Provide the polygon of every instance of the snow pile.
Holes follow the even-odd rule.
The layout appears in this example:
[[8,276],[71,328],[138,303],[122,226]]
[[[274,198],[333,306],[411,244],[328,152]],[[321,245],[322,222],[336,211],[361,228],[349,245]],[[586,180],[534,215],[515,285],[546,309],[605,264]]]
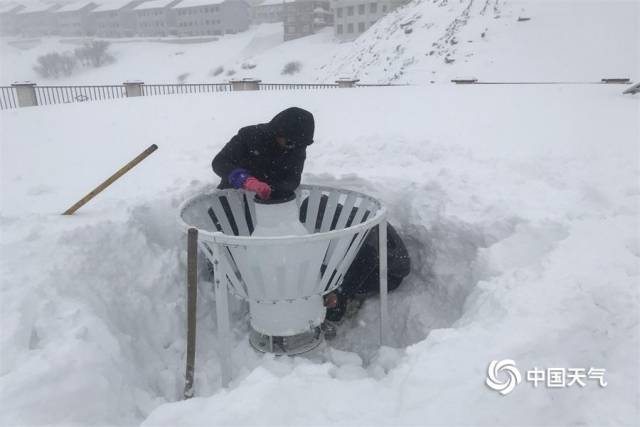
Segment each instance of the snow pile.
[[[638,414],[638,277],[640,273],[639,208],[637,99],[620,95],[619,87],[466,87],[433,85],[427,88],[401,88],[200,95],[149,98],[15,110],[2,113],[1,232],[2,367],[0,424],[133,424],[146,419],[146,425],[259,424],[509,424],[631,423]],[[390,300],[394,348],[377,349],[377,302],[368,301],[357,317],[343,325],[337,340],[306,358],[275,358],[255,354],[248,346],[246,308],[237,302],[234,308],[234,381],[230,390],[221,392],[211,287],[203,274],[200,287],[196,399],[170,404],[180,398],[184,368],[184,242],[174,219],[179,202],[217,184],[209,165],[211,157],[241,125],[263,121],[290,104],[312,110],[318,123],[316,142],[309,150],[304,181],[351,188],[374,195],[389,207],[392,221],[407,241],[413,260],[413,272]],[[521,367],[606,367],[606,389],[590,381],[585,388],[548,389],[522,384],[506,398],[483,386],[488,362],[511,357]],[[71,218],[57,214],[151,142],[161,149]],[[493,110],[484,108],[488,98],[493,99]],[[435,100],[425,106],[419,99]]]

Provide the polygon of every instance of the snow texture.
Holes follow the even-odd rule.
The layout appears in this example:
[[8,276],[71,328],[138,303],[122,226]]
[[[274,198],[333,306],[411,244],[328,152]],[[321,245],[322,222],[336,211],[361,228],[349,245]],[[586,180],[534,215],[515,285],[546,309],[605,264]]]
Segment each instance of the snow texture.
[[[0,324],[0,425],[391,425],[636,425],[640,415],[640,330],[639,326],[640,238],[640,100],[623,94],[620,85],[474,86],[435,84],[409,87],[175,95],[0,111]],[[229,389],[221,389],[213,293],[204,271],[200,271],[195,398],[181,403],[185,358],[185,240],[176,223],[177,207],[185,199],[217,186],[209,160],[241,126],[265,121],[292,104],[308,109],[316,116],[316,141],[308,150],[303,182],[350,188],[380,198],[410,250],[413,272],[389,299],[393,346],[377,348],[378,300],[368,300],[359,313],[340,328],[337,339],[305,357],[279,358],[255,353],[249,346],[246,306],[234,300],[232,309],[234,379]],[[607,388],[588,380],[586,387],[550,389],[524,382],[506,397],[484,386],[488,363],[493,360],[514,359],[521,371],[535,367],[606,368]],[[637,5],[587,2],[571,9],[608,23],[611,37],[639,31],[626,17]],[[155,142],[159,150],[71,217],[58,215],[139,152]],[[638,78],[637,37],[634,50],[601,38],[591,51],[632,57],[611,65],[611,73]],[[523,76],[544,79],[565,72],[564,64],[541,59],[540,73]],[[517,26],[556,22],[560,17],[538,12]],[[591,29],[575,25],[571,33],[574,48]],[[492,52],[505,63],[514,52]],[[531,52],[543,52],[543,36]],[[374,66],[377,80],[390,77]],[[571,48],[579,65],[583,53]],[[323,50],[309,47],[308,57]],[[418,12],[427,2],[411,5]],[[485,70],[479,61],[473,72]]]

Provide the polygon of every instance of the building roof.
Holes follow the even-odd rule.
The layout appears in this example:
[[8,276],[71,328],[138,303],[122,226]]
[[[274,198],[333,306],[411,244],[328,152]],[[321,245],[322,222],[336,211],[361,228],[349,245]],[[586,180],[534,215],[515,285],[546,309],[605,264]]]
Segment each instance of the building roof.
[[43,12],[56,9],[58,6],[54,4],[36,3],[29,3],[31,4],[26,4],[24,8],[16,12],[18,14],[35,13],[39,12]]
[[176,1],[177,0],[148,0],[133,8],[135,10],[144,10],[149,9],[164,8],[168,6],[172,3]]
[[95,12],[112,11],[119,10],[132,3],[132,0],[106,0],[91,12]]
[[8,3],[0,3],[0,13],[17,12],[18,7],[19,8],[24,8],[24,6],[18,3],[10,2],[6,2]]
[[224,2],[226,0],[183,0],[174,6],[175,9],[182,8],[196,7],[203,6],[207,6],[218,5]]
[[97,4],[90,1],[82,1],[78,2],[74,2],[69,4],[64,5],[55,12],[71,12],[80,10],[87,6],[91,5],[95,5]]
[[259,6],[263,6],[280,5],[282,4],[286,1],[280,0],[266,0],[257,5]]

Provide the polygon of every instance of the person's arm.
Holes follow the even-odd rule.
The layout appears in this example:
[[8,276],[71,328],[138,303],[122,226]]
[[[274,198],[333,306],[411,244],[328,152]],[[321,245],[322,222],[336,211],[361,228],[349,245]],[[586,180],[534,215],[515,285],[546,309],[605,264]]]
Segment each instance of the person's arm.
[[248,151],[246,141],[243,137],[243,130],[241,129],[221,150],[214,158],[212,162],[212,166],[213,170],[224,182],[228,182],[230,174],[237,169],[243,169],[244,159],[246,159],[248,155]]
[[220,176],[225,187],[230,186],[237,189],[242,188],[256,193],[262,199],[270,199],[272,190],[269,185],[257,179],[251,175],[251,172],[244,167],[248,154],[247,138],[249,138],[246,128],[242,128],[223,148],[215,157],[212,162],[212,167],[215,173]]
[[277,181],[270,183],[274,193],[285,195],[294,191],[297,189],[301,182],[301,178],[305,160],[306,158],[306,152],[302,151],[299,156],[297,156],[295,160],[284,172],[281,177]]

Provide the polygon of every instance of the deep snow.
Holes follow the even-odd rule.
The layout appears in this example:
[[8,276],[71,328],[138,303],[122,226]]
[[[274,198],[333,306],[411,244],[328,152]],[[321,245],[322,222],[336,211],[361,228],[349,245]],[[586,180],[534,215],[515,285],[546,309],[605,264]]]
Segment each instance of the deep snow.
[[[408,242],[415,265],[409,280],[390,299],[396,350],[376,351],[377,305],[372,300],[334,343],[311,358],[277,359],[254,354],[247,344],[245,315],[240,304],[235,309],[234,383],[230,391],[220,392],[210,286],[200,282],[197,400],[158,407],[147,424],[502,424],[633,423],[638,413],[638,278],[639,272],[638,99],[621,95],[619,86],[469,87],[433,85],[427,88],[399,88],[174,96],[17,110],[2,113],[2,385],[2,424],[63,423],[127,424],[142,421],[156,406],[179,398],[184,365],[184,242],[175,222],[176,206],[184,199],[217,183],[209,167],[210,158],[242,124],[264,121],[286,106],[299,104],[317,115],[317,140],[309,149],[304,181],[354,188],[377,196],[389,207],[392,220]],[[505,398],[483,386],[487,363],[492,359],[514,358],[520,366],[606,367],[608,388],[534,389],[527,383]],[[161,148],[131,173],[69,219],[57,214],[151,142]],[[484,108],[489,97],[495,107]]]
[[[640,75],[638,2],[500,3],[500,18],[476,14],[460,31],[476,31],[489,17],[495,22],[472,57],[445,65],[436,57],[405,67],[403,80],[430,83],[436,70],[436,85],[342,90],[177,95],[0,111],[0,425],[65,424],[134,425],[326,424],[515,425],[634,425],[640,417],[640,312],[640,102],[637,96],[623,96],[621,85],[459,86],[442,83],[466,73],[487,80],[600,80],[604,73],[637,79]],[[316,142],[309,149],[303,182],[340,186],[366,192],[382,200],[412,253],[413,271],[400,289],[389,296],[395,348],[377,348],[377,301],[373,299],[341,329],[337,339],[308,357],[276,359],[255,354],[248,346],[246,312],[242,304],[234,303],[234,382],[229,390],[221,390],[211,287],[200,281],[196,399],[177,403],[183,387],[185,340],[185,243],[175,220],[180,202],[218,184],[210,168],[211,157],[243,125],[264,121],[291,104],[309,109],[317,118]],[[185,51],[169,62],[167,46],[158,45],[135,58],[136,45],[122,45],[123,61],[65,83],[108,83],[133,78],[171,80],[184,71],[204,80],[211,67],[199,60],[207,46],[170,47]],[[490,360],[512,358],[522,371],[536,367],[605,368],[608,387],[534,388],[526,381],[505,397],[483,385]],[[358,42],[334,46],[329,32],[284,45],[276,41],[269,26],[261,26],[263,47],[273,43],[260,62],[273,71],[253,74],[276,78],[291,48],[326,66],[298,76],[322,79],[349,72],[363,46]],[[160,146],[157,152],[72,217],[58,214],[153,142]],[[394,16],[379,23],[389,30],[389,42],[375,42],[375,26],[368,35],[374,53],[396,48],[394,38],[417,35],[393,64],[419,52],[443,33],[414,25],[412,33],[393,32]],[[465,1],[414,2],[412,13],[443,4],[436,28],[448,28]],[[13,57],[2,50],[2,82],[8,65],[21,76],[31,67],[30,50]],[[382,81],[394,75],[374,61],[363,80]],[[231,65],[245,61],[226,47],[218,51]],[[458,44],[448,46],[445,56],[470,53]],[[521,13],[532,21],[516,22]]]

